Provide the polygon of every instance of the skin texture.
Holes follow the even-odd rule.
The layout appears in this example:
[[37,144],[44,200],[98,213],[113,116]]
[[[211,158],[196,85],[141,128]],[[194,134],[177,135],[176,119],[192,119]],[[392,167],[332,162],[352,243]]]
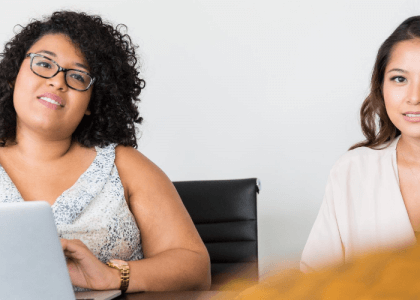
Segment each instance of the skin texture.
[[[14,105],[17,115],[16,142],[0,149],[0,162],[18,189],[25,201],[44,199],[52,205],[65,190],[71,187],[89,166],[97,155],[95,149],[83,147],[71,139],[72,134],[85,114],[89,114],[88,106],[92,89],[84,92],[72,90],[66,86],[62,72],[49,79],[39,77],[30,70],[30,59],[26,58],[23,62],[14,84]],[[166,175],[155,165],[143,155],[132,147],[117,146],[115,161],[124,189],[127,202],[141,232],[145,259],[130,262],[130,284],[127,292],[169,290],[208,289],[210,285],[210,263],[208,253],[174,187]],[[73,284],[82,287],[99,290],[110,289],[118,289],[120,285],[120,274],[118,270],[109,267],[98,260],[80,240],[70,240],[62,239],[61,243],[68,262],[69,273]],[[43,36],[27,51],[36,53],[45,50],[55,53],[55,57],[42,53],[55,60],[63,68],[83,69],[74,63],[86,64],[84,57],[65,35],[60,34]],[[46,92],[53,93],[63,99],[63,107],[53,110],[40,103],[36,97]]]
[[403,114],[407,112],[420,112],[420,39],[414,39],[398,43],[394,48],[389,62],[386,68],[385,72],[383,88],[383,93],[387,112],[392,122],[401,132],[401,137],[397,147],[397,160],[401,191],[413,229],[420,232],[420,123],[414,123],[404,120]]

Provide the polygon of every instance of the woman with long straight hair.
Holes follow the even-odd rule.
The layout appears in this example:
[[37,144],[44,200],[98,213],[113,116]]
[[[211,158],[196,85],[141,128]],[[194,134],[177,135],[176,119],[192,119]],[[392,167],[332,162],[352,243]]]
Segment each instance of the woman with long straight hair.
[[381,249],[398,249],[414,244],[420,233],[420,16],[415,16],[407,19],[387,38],[378,51],[371,80],[371,89],[361,108],[361,127],[366,140],[352,146],[335,164],[330,173],[322,205],[303,252],[300,266],[302,271],[309,272],[328,266],[344,264],[360,253]]

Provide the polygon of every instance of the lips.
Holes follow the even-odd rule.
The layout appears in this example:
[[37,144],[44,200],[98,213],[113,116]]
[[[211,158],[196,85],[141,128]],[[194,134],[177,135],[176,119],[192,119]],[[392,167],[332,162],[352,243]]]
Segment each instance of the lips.
[[38,101],[40,101],[40,103],[51,109],[55,110],[61,107],[64,107],[63,103],[64,103],[63,99],[58,96],[54,94],[48,92],[41,95],[37,96]]
[[420,121],[420,112],[414,112],[411,111],[403,113],[403,118],[407,121],[413,123],[419,123]]
[[420,117],[420,111],[414,112],[411,111],[403,113],[403,115],[407,115],[405,116],[410,115],[415,115]]

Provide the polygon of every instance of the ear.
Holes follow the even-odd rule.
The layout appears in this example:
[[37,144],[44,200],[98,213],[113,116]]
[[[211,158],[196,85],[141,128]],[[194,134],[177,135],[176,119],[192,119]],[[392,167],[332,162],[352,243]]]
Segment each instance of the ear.
[[85,112],[85,115],[91,115],[91,112],[88,108]]
[[10,88],[13,89],[14,87],[15,82],[14,81],[12,82],[8,82]]

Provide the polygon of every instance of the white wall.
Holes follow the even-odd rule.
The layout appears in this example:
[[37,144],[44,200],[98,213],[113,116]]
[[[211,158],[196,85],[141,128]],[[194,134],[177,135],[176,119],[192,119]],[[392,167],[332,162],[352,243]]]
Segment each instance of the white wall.
[[18,1],[3,3],[0,12],[0,42],[4,43],[13,36],[13,26],[18,23],[26,24],[30,18],[36,18],[62,8],[76,9],[99,14],[114,23],[126,23],[128,32],[139,46],[143,64],[142,70],[148,86],[142,95],[141,113],[145,119],[139,149],[164,170],[172,180],[197,180],[257,177],[263,182],[258,204],[260,260],[263,274],[277,263],[295,262],[299,257],[321,202],[329,170],[337,158],[353,144],[363,139],[359,125],[359,108],[368,92],[370,76],[377,50],[386,37],[407,17],[420,13],[420,4],[416,1],[333,1],[321,0],[317,1],[183,0],[150,1],[80,0],[68,1],[60,0]]

